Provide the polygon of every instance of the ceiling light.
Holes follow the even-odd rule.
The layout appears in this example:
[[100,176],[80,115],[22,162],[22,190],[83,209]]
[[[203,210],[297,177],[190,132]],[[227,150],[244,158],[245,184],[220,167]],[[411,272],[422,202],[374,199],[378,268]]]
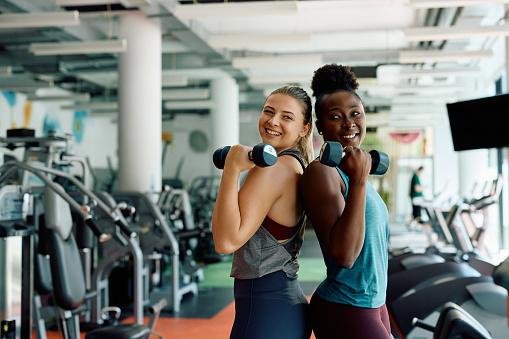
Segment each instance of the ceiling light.
[[[107,88],[116,88],[118,85],[118,71],[111,71],[97,72],[93,72],[79,72],[75,74],[80,78]],[[178,74],[174,74],[174,71],[163,70],[161,77],[162,83],[162,87],[183,87],[188,85],[189,80],[187,76],[182,75]]]
[[54,43],[32,43],[29,48],[30,52],[37,56],[54,55],[90,54],[120,53],[126,51],[127,47],[127,43],[126,39],[121,39],[117,40],[107,40],[85,41],[60,42]]
[[81,6],[100,5],[117,4],[121,1],[119,0],[55,0],[55,3],[60,6]]
[[279,76],[271,75],[267,75],[249,76],[249,83],[253,85],[280,85],[294,83],[303,83],[310,84],[312,75],[310,73],[305,75],[283,75]]
[[487,3],[498,3],[500,4],[509,3],[509,0],[410,0],[409,4],[413,7],[418,8],[435,8],[458,7],[462,7],[476,5],[483,5]]
[[230,77],[230,75],[224,71],[220,69],[216,68],[211,68],[205,67],[205,68],[167,69],[162,70],[163,76],[163,82],[166,77],[172,78],[177,78],[193,80],[210,80],[227,77]]
[[178,18],[185,19],[221,18],[228,17],[226,18],[245,17],[249,17],[269,15],[293,15],[297,14],[297,6],[296,1],[271,1],[269,2],[232,2],[218,3],[200,4],[176,5],[174,9],[174,13]]
[[400,77],[406,77],[406,78],[410,77],[431,76],[436,77],[459,76],[475,76],[479,75],[480,71],[480,67],[457,67],[453,68],[444,68],[422,69],[402,69],[400,73]]
[[416,114],[412,112],[405,114],[390,114],[388,121],[388,126],[394,128],[406,128],[404,129],[413,128],[417,128],[421,129],[428,126],[432,127],[435,126],[439,126],[444,124],[443,120],[438,117],[434,115],[420,114]]
[[490,50],[462,51],[454,51],[432,50],[424,50],[420,51],[400,51],[399,56],[399,63],[414,63],[437,62],[455,62],[461,60],[467,60],[488,58],[493,56],[493,52]]
[[188,85],[189,81],[188,77],[183,75],[174,74],[170,72],[163,70],[162,73],[162,86],[165,87],[183,87]]
[[80,24],[78,11],[62,11],[60,12],[41,12],[0,14],[0,29],[15,28],[27,28],[50,27],[76,26]]
[[397,6],[408,1],[409,0],[343,0],[339,1],[323,0],[316,0],[312,1],[297,1],[297,6],[300,11],[305,13],[310,10],[340,10],[346,8],[351,7],[376,6],[376,5],[383,6]]
[[185,110],[206,109],[210,109],[214,106],[214,102],[211,100],[188,100],[186,101],[166,101],[163,103],[163,107],[168,110]]
[[120,3],[126,8],[131,8],[145,6],[151,5],[151,1],[153,0],[119,0]]
[[26,92],[32,92],[39,88],[43,88],[52,87],[51,83],[46,81],[41,81],[40,79],[34,78],[26,74],[18,74],[5,77],[0,77],[0,89],[4,89],[13,91]]
[[457,96],[453,94],[445,95],[438,95],[430,95],[429,96],[423,95],[414,95],[410,96],[406,95],[393,97],[392,105],[444,105],[445,103],[455,101]]
[[503,24],[505,25],[485,26],[463,26],[441,27],[427,27],[409,28],[403,30],[406,41],[435,41],[457,39],[468,39],[474,36],[509,36],[509,24]]
[[402,79],[426,77],[434,78],[439,77],[462,76],[478,76],[480,72],[480,67],[463,67],[416,69],[401,65],[379,65],[376,70],[377,84],[392,84],[394,85],[400,83]]
[[265,47],[271,45],[309,43],[311,42],[311,34],[216,34],[208,37],[207,42],[212,46],[216,48],[243,49],[251,49],[253,45],[260,45]]
[[187,53],[191,52],[191,49],[183,43],[179,41],[175,40],[167,39],[163,39],[162,44],[162,53],[168,53],[172,54],[181,53]]
[[107,110],[109,111],[114,110],[118,110],[118,103],[116,102],[99,102],[95,101],[97,102],[81,103],[77,103],[74,105],[64,105],[60,107],[63,110]]
[[388,85],[364,86],[360,86],[362,90],[367,92],[367,95],[374,97],[380,97],[393,98],[397,96],[404,97],[427,96],[454,97],[459,93],[463,93],[472,90],[467,87],[468,84],[457,85],[456,83],[452,85],[430,85],[426,86],[420,85],[415,86],[403,85],[392,86]]
[[267,56],[243,57],[233,58],[232,63],[233,67],[242,69],[251,68],[276,68],[285,69],[290,65],[293,67],[317,67],[323,63],[322,55],[316,54],[305,54],[301,55],[295,54],[297,55],[281,55]]
[[388,124],[389,120],[389,114],[385,112],[384,113],[380,112],[375,114],[371,114],[367,120],[366,118],[366,127],[378,127],[385,126]]
[[169,89],[163,90],[161,96],[162,100],[187,100],[210,99],[210,90],[207,88],[186,88],[182,89]]
[[7,76],[11,76],[12,74],[12,67],[8,66],[3,66],[1,67],[0,68],[0,76],[4,77]]
[[88,93],[73,93],[75,94],[61,95],[29,95],[27,96],[27,100],[34,101],[34,102],[41,101],[49,102],[64,101],[81,101],[81,102],[90,100],[90,94]]
[[435,86],[399,86],[395,87],[395,94],[401,96],[411,96],[415,95],[422,96],[427,96],[425,95],[431,96],[442,95],[446,93],[451,94],[463,92],[467,90],[466,86],[452,85]]

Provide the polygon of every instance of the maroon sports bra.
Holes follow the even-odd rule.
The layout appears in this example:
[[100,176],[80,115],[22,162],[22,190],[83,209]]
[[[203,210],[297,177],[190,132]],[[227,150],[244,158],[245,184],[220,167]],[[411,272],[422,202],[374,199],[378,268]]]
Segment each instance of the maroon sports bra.
[[[280,224],[274,221],[266,216],[262,224],[265,229],[273,236],[278,240],[283,240],[291,238],[300,228],[299,226],[302,221],[301,219],[296,226],[292,227],[288,227]],[[298,150],[294,149],[290,149],[282,151],[277,156],[288,155],[292,156],[299,161],[299,162],[304,170],[305,166],[304,161],[301,154]]]
[[298,225],[293,227],[288,227],[280,224],[274,221],[268,217],[266,217],[263,222],[262,224],[265,229],[273,236],[278,240],[283,240],[291,238],[299,229]]

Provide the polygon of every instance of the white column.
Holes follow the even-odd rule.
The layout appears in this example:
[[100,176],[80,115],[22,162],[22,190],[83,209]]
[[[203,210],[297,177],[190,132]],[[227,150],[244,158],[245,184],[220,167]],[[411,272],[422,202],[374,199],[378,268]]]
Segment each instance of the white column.
[[489,168],[488,157],[488,150],[484,149],[474,150],[458,152],[459,176],[459,193],[462,197],[470,195],[474,184],[476,183],[482,187],[477,186],[477,190],[483,187],[484,181],[491,177],[492,172]]
[[[503,88],[503,93],[507,93],[509,89],[509,37],[506,36],[505,41],[505,88]],[[509,4],[504,5],[504,13],[508,13],[506,12],[509,11]]]
[[[453,148],[451,133],[448,121],[443,121],[445,122],[434,126],[434,139],[433,145],[434,167],[434,183],[433,192],[437,193],[444,189],[442,197],[450,197],[459,194],[459,171],[459,155],[462,152],[455,152]],[[446,116],[446,112],[442,113]],[[447,116],[443,119],[446,120]]]
[[[500,247],[506,249],[509,245],[509,240],[508,236],[509,232],[509,227],[507,223],[509,219],[509,208],[507,208],[509,200],[508,180],[509,172],[508,166],[509,152],[509,148],[505,148],[505,152],[502,152],[503,160],[502,166],[503,184],[501,195],[501,199],[499,199],[499,214],[498,218],[499,224],[499,243]],[[509,37],[505,37],[505,82],[503,85],[503,93],[507,93],[509,86]],[[509,10],[509,4],[504,5],[504,14]]]
[[[211,92],[211,96],[213,103],[211,111],[212,129],[212,133],[213,139],[211,145],[211,152],[220,147],[239,143],[239,89],[237,83],[230,76],[225,76],[213,79],[210,86]],[[211,163],[211,169],[214,174],[216,169]]]
[[157,22],[149,19],[140,13],[121,15],[120,26],[120,36],[127,39],[127,51],[119,55],[119,80],[118,89],[119,111],[119,147],[118,151],[119,159],[119,190],[129,190],[142,192],[160,190],[161,184],[161,128],[162,123],[161,102],[161,69],[162,65],[161,30]]

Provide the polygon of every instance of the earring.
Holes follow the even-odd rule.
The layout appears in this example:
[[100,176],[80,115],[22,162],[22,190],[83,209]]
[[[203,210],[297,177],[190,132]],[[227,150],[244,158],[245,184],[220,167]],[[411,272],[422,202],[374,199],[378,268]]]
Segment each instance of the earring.
[[317,132],[321,135],[323,134],[322,131]]

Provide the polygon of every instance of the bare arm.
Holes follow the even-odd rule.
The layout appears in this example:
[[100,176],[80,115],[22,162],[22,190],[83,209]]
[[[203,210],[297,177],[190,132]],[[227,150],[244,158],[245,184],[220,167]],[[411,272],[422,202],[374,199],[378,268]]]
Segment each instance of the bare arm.
[[249,172],[242,188],[238,191],[238,181],[241,170],[236,166],[229,166],[227,159],[221,180],[219,190],[212,217],[212,230],[216,251],[220,253],[231,253],[235,251],[251,238],[259,227],[272,206],[282,194],[291,172],[286,163],[280,159],[274,166],[265,168],[253,167]]
[[365,231],[365,208],[366,180],[363,176],[368,177],[366,172],[356,176],[350,176],[348,198],[344,200],[340,187],[341,180],[335,168],[328,167],[317,162],[313,162],[306,170],[301,181],[304,208],[314,227],[320,242],[330,257],[341,267],[351,267],[354,263],[363,247]]

